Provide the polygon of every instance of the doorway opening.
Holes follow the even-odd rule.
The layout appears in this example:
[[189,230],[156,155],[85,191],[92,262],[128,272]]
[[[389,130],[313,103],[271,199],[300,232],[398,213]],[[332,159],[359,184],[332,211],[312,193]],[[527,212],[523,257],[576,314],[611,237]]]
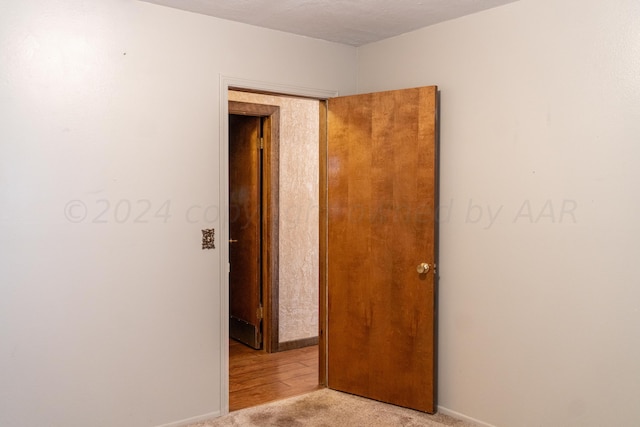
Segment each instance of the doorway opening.
[[[320,109],[325,109],[319,115],[321,119],[326,118],[326,104],[324,100],[337,96],[338,92],[334,90],[326,90],[251,80],[222,75],[220,75],[220,114],[219,119],[220,140],[226,142],[221,144],[220,161],[220,170],[221,212],[226,216],[228,209],[228,136],[229,92],[233,90],[264,94],[275,94],[279,96],[300,97],[318,102]],[[229,308],[227,303],[229,296],[229,276],[227,268],[220,268],[220,299],[222,303],[220,313],[220,379],[220,402],[221,414],[229,413],[230,376],[229,331]],[[326,370],[326,363],[323,358],[326,346],[324,328],[326,321],[324,314],[320,318],[319,347],[320,358],[319,369],[319,384],[325,384]],[[320,162],[321,173],[320,177],[321,189],[326,181],[326,125],[321,124],[319,141]],[[321,266],[327,262],[320,257],[319,305],[321,313],[325,313],[326,299],[326,267]],[[318,221],[322,230],[316,235],[321,247],[326,247],[326,194],[322,193],[320,197],[321,221]],[[220,246],[220,265],[227,267],[229,262],[229,246],[225,244]],[[225,242],[229,239],[228,218],[223,218],[219,237]],[[280,337],[283,342],[288,337]]]
[[[319,119],[322,100],[243,91],[229,87],[228,98],[229,259],[230,263],[229,284],[229,409],[233,410],[262,403],[261,399],[275,400],[319,388],[318,342],[319,338],[319,208]],[[312,104],[313,108],[308,109],[300,103]],[[254,244],[242,243],[253,238]],[[282,150],[281,137],[286,145]]]

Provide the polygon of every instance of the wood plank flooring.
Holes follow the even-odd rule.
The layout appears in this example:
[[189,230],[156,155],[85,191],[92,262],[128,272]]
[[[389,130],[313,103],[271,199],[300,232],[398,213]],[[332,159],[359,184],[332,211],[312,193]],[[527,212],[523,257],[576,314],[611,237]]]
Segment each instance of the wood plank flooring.
[[259,350],[255,350],[234,340],[230,340],[229,345],[229,410],[233,411],[306,393],[320,388],[318,378],[318,345],[276,353],[269,353]]

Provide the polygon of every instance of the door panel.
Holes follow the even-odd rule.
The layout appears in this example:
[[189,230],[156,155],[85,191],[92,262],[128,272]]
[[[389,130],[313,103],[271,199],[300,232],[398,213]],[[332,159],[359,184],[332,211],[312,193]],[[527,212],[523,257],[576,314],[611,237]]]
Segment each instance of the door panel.
[[260,132],[260,118],[251,116],[229,115],[229,211],[230,231],[229,253],[230,265],[229,284],[230,336],[256,349],[261,348],[260,319],[258,313],[261,301],[261,260],[260,241],[261,229],[260,200],[261,184],[259,136]]
[[[436,86],[329,99],[328,105],[328,252],[328,387],[335,389],[427,412],[435,412],[435,276],[433,266],[436,259],[435,235],[436,171]],[[432,267],[426,274],[419,274],[415,267],[424,262]]]

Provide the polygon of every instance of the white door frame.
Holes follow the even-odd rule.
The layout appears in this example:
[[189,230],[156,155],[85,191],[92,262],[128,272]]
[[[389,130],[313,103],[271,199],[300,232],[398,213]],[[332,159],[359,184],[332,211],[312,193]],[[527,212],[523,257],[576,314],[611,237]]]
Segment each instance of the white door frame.
[[250,80],[221,75],[219,91],[220,107],[219,128],[220,134],[219,145],[220,153],[219,157],[220,187],[219,191],[220,223],[220,229],[218,233],[220,243],[220,323],[221,327],[220,334],[221,339],[220,346],[220,415],[226,415],[229,411],[229,355],[228,351],[229,329],[229,309],[228,305],[229,293],[229,253],[228,249],[229,231],[228,212],[229,208],[228,197],[228,163],[229,159],[228,148],[228,89],[233,88],[244,89],[257,92],[266,92],[283,95],[292,95],[321,100],[327,99],[338,96],[338,92],[334,90],[326,90],[293,86],[289,85]]

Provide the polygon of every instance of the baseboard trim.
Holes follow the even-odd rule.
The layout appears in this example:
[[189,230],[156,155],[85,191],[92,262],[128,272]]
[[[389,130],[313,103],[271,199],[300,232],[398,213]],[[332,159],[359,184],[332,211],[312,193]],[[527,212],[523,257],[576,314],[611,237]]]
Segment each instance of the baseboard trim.
[[192,424],[205,421],[213,418],[217,418],[221,416],[221,411],[215,411],[210,413],[182,420],[156,426],[157,427],[184,427],[190,424]]
[[319,337],[312,337],[308,338],[278,343],[278,347],[277,350],[278,352],[297,349],[310,346],[317,345],[319,341]]
[[497,427],[497,426],[481,421],[463,414],[452,410],[442,406],[438,406],[438,412],[442,414],[446,415],[475,424],[480,427]]

